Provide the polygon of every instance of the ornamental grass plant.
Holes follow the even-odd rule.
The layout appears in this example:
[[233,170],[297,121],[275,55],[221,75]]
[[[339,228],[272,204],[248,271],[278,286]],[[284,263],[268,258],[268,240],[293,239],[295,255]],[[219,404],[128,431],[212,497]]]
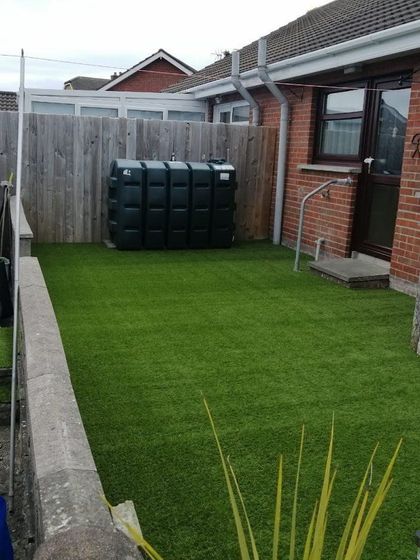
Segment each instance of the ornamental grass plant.
[[[392,471],[402,443],[402,438],[398,443],[376,490],[372,489],[372,477],[373,463],[379,444],[373,450],[340,538],[337,540],[335,560],[358,560],[362,558],[366,542],[373,524],[393,482]],[[337,471],[333,466],[334,422],[333,418],[329,440],[328,450],[323,473],[323,480],[319,497],[315,502],[309,526],[307,527],[303,555],[297,558],[296,547],[300,475],[304,449],[305,427],[302,426],[297,467],[295,479],[290,527],[288,560],[325,560],[324,547],[328,526],[328,511]],[[242,492],[229,456],[225,454],[221,445],[212,414],[205,398],[204,405],[210,422],[220,459],[236,530],[240,560],[260,560],[257,544]],[[280,540],[287,537],[281,532],[282,520],[283,473],[284,458],[280,454],[278,464],[272,543],[272,560],[282,560],[279,551]],[[138,531],[120,518],[119,519],[141,551],[152,560],[164,560],[161,556],[145,538]],[[118,517],[112,505],[106,502],[113,514]]]

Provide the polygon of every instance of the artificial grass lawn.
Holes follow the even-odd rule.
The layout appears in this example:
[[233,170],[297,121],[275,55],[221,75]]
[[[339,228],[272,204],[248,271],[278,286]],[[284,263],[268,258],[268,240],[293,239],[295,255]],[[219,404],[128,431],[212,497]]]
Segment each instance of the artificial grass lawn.
[[294,253],[263,243],[249,243],[227,250],[179,252],[116,252],[94,245],[38,245],[33,253],[39,257],[58,319],[78,401],[106,495],[114,503],[133,498],[143,531],[166,560],[235,559],[239,557],[221,467],[202,401],[202,392],[207,397],[225,450],[236,468],[263,557],[269,558],[277,457],[279,452],[285,453],[285,514],[289,515],[301,424],[306,423],[306,437],[298,518],[298,559],[315,499],[319,493],[332,415],[336,423],[335,465],[339,467],[330,516],[326,560],[334,559],[333,550],[376,440],[382,441],[372,475],[376,483],[400,436],[405,440],[395,471],[395,482],[367,544],[365,560],[414,558],[413,531],[419,527],[420,465],[420,361],[408,347],[414,300],[393,290],[352,291],[306,273],[292,273]]
[[[8,327],[0,327],[0,368],[8,368],[12,366],[12,328]],[[0,380],[0,402],[10,402],[10,383],[8,379],[4,381]]]

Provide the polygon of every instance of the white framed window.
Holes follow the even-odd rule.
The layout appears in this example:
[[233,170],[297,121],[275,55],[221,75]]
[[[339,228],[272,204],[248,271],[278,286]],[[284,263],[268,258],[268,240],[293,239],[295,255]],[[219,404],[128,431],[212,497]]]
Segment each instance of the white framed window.
[[208,106],[206,102],[195,100],[191,94],[170,94],[134,92],[104,92],[100,94],[88,91],[32,90],[25,91],[25,112],[52,114],[68,114],[77,116],[122,117],[145,119],[191,121],[202,122],[206,120]]
[[235,102],[216,104],[213,110],[213,123],[221,123],[243,125],[249,125],[250,109],[249,104],[245,101],[235,101]]
[[142,119],[163,120],[164,114],[163,116],[163,111],[150,110],[138,109],[127,109],[127,118]]
[[189,121],[204,122],[205,120],[205,113],[199,112],[187,111],[169,110],[167,120],[185,121]]
[[107,107],[88,105],[84,105],[80,107],[80,115],[83,116],[111,117],[118,118],[118,107]]
[[58,114],[75,115],[75,105],[68,103],[35,101],[32,101],[32,112],[36,113],[51,114]]

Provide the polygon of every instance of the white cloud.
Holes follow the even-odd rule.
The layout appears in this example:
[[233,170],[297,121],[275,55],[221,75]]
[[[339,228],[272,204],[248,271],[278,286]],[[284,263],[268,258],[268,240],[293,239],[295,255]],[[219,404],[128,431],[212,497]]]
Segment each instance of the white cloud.
[[[192,0],[149,2],[138,0],[121,0],[117,4],[94,0],[10,0],[2,5],[2,20],[9,23],[3,27],[0,39],[0,53],[18,53],[23,46],[27,55],[49,58],[68,59],[127,68],[162,47],[193,67],[200,68],[214,61],[214,52],[226,49],[231,50],[242,46],[294,19],[316,5],[326,4],[328,0],[296,0],[288,5],[270,0],[261,0],[253,11],[247,6],[239,7],[237,2],[226,2],[222,4],[200,4]],[[108,77],[112,70],[40,62],[28,60],[28,87],[61,87],[65,80],[77,75],[84,75]],[[18,60],[0,58],[0,89],[16,89],[18,85]]]

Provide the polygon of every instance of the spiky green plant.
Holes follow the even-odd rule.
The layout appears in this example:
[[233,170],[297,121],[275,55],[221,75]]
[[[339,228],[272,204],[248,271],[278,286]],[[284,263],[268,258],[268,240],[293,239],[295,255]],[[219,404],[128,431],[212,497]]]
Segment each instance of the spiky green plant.
[[[339,542],[335,560],[360,560],[371,528],[381,506],[392,484],[391,473],[402,443],[400,440],[388,465],[376,492],[369,502],[370,495],[367,481],[378,446],[374,449],[363,477]],[[220,458],[236,529],[241,560],[256,560],[260,559],[252,527],[236,475],[229,458],[224,455],[211,412],[205,398],[204,403],[208,415]],[[315,504],[306,536],[302,560],[322,560],[327,526],[328,510],[336,473],[332,468],[334,433],[334,417],[333,419],[328,450],[320,496]],[[279,548],[281,533],[283,480],[283,455],[279,456],[273,529],[272,560],[279,560]],[[300,475],[303,454],[305,430],[303,425],[301,433],[298,461],[293,498],[288,560],[295,560],[297,515]],[[151,560],[164,560],[138,530],[122,519],[113,506],[104,498],[105,502],[113,514],[126,528],[134,542]]]
[[[380,508],[392,484],[391,473],[402,443],[400,439],[375,494],[371,500],[367,481],[378,446],[373,451],[338,545],[336,560],[359,560],[362,556],[369,533]],[[245,504],[234,470],[229,460],[225,457],[207,401],[203,400],[210,422],[222,465],[237,533],[241,560],[260,560],[254,535]],[[328,510],[336,473],[332,467],[334,435],[334,419],[333,419],[320,496],[315,504],[306,537],[302,560],[322,560],[327,526]],[[278,468],[273,537],[272,560],[278,560],[278,555],[281,533],[282,493],[283,487],[283,457],[280,455]],[[304,443],[304,427],[302,427],[298,462],[293,499],[290,537],[289,560],[295,560],[297,513],[300,474]],[[243,519],[245,520],[246,531],[244,527]]]

